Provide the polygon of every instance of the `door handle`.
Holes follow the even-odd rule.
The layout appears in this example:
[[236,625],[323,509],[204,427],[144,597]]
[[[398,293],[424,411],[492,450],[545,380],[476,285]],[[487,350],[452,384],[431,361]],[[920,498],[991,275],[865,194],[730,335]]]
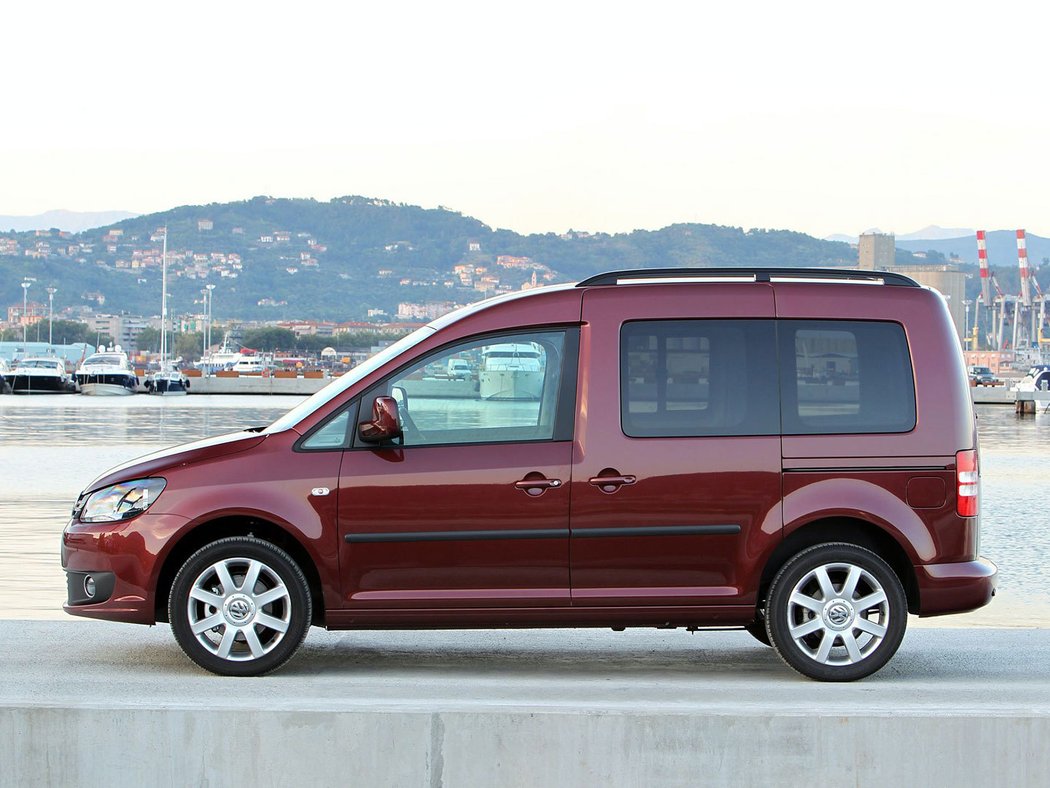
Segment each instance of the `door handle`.
[[598,476],[590,478],[587,482],[597,487],[603,492],[608,493],[612,493],[618,490],[621,486],[634,484],[637,478],[633,475],[609,475],[607,476]]
[[536,496],[540,495],[548,489],[559,488],[562,484],[561,479],[549,479],[541,477],[539,478],[525,478],[514,483],[515,488],[522,490],[531,496]]

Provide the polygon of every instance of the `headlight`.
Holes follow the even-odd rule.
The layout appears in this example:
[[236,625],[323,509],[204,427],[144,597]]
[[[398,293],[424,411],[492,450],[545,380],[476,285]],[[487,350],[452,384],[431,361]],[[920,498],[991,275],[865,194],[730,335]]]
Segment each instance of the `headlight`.
[[159,478],[149,478],[113,485],[94,492],[88,496],[82,507],[78,505],[79,512],[75,512],[81,521],[90,523],[120,521],[133,517],[147,510],[156,500],[166,485],[166,480]]

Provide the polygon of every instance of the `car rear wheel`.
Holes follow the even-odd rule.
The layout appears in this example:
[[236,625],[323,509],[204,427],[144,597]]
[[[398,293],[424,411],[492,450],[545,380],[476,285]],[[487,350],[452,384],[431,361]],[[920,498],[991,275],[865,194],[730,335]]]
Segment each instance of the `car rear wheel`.
[[175,638],[189,658],[202,667],[219,675],[256,676],[271,672],[284,664],[298,650],[308,631],[312,616],[310,591],[302,571],[289,554],[272,544],[253,537],[231,537],[216,541],[198,550],[182,566],[175,578],[169,599],[169,619]]
[[850,681],[868,676],[883,667],[898,649],[906,630],[907,602],[900,580],[886,562],[869,550],[845,543],[832,543],[812,547],[797,554],[783,566],[771,585],[766,612],[767,630],[774,649],[790,667],[811,678],[824,681]]

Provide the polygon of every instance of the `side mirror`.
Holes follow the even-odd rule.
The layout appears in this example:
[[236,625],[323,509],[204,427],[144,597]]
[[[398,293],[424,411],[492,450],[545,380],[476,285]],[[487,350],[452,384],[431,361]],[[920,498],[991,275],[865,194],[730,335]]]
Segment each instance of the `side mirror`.
[[401,437],[402,433],[398,412],[398,405],[395,399],[389,396],[379,396],[373,401],[372,420],[359,423],[358,427],[360,439],[368,443],[376,443]]

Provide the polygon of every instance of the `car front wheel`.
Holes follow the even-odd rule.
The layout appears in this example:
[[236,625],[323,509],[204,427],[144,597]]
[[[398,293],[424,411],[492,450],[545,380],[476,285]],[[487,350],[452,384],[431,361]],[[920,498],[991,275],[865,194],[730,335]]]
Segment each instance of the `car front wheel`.
[[790,667],[811,678],[824,681],[850,681],[870,675],[885,665],[898,649],[906,630],[907,602],[900,580],[890,566],[873,552],[851,544],[833,543],[812,547],[797,554],[783,566],[771,585],[766,612],[767,631],[775,650]]
[[300,568],[288,553],[268,542],[252,537],[229,537],[207,545],[189,557],[175,577],[169,600],[169,619],[175,638],[189,658],[202,667],[219,675],[256,676],[276,670],[296,652],[306,636],[312,618],[311,599],[307,582]]

